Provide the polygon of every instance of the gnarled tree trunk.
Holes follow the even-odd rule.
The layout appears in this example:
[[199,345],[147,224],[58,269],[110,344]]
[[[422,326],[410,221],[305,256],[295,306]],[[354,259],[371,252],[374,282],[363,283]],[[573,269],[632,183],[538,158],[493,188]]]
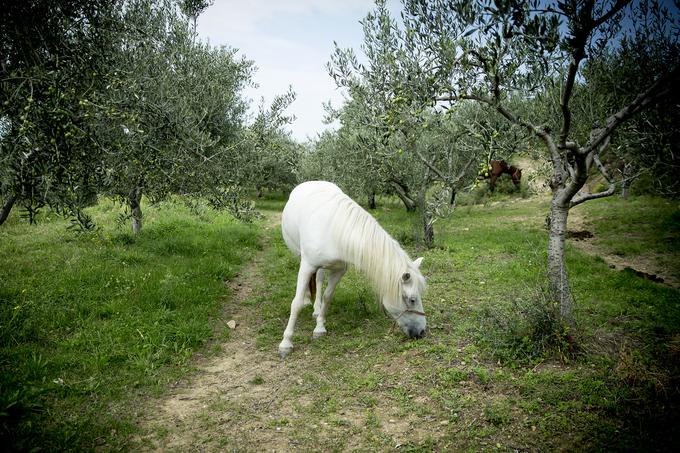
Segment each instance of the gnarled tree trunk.
[[571,326],[575,326],[575,320],[573,310],[573,301],[570,289],[565,259],[565,243],[567,228],[567,224],[569,209],[569,205],[565,205],[559,201],[558,196],[554,196],[551,204],[550,215],[548,251],[548,276],[550,288],[550,296],[559,303],[560,311],[560,318],[567,324]]
[[633,164],[629,162],[624,164],[621,186],[621,198],[626,199],[628,198],[631,181],[633,177]]
[[369,209],[373,210],[376,209],[375,192],[371,192],[368,196],[368,205]]
[[415,211],[417,206],[415,201],[410,197],[408,193],[408,189],[402,184],[394,180],[389,182],[397,195],[404,204],[407,211],[411,212]]
[[456,198],[457,192],[455,187],[453,186],[450,187],[451,193],[451,195],[449,203],[450,206],[454,206],[456,203]]
[[2,225],[6,220],[16,200],[16,196],[13,194],[6,198],[0,210],[0,225]]
[[433,223],[430,214],[424,211],[423,211],[422,215],[423,227],[423,238],[425,245],[428,249],[433,247],[434,243],[434,232]]
[[130,208],[131,212],[132,222],[132,229],[134,234],[138,234],[142,228],[142,218],[141,201],[142,193],[141,188],[135,186],[130,192],[128,198],[128,204]]

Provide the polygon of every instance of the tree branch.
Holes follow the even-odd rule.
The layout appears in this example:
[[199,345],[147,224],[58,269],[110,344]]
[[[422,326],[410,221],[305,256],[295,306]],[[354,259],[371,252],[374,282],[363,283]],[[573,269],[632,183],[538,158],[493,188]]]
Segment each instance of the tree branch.
[[472,156],[467,163],[466,163],[461,171],[455,178],[451,183],[452,186],[458,184],[462,179],[466,173],[469,168],[476,159]]
[[624,107],[606,119],[604,127],[593,129],[587,143],[579,152],[579,154],[589,154],[597,147],[606,140],[619,125],[631,117],[649,106],[665,95],[670,91],[672,86],[680,82],[680,66],[677,66],[664,77],[660,78],[644,91],[637,96],[630,104]]
[[416,149],[414,148],[413,150],[417,157],[424,163],[427,168],[431,171],[445,183],[448,183],[449,179],[449,178],[444,175],[430,162]]
[[447,101],[454,102],[460,100],[473,100],[488,105],[496,110],[509,121],[526,129],[541,139],[549,150],[553,164],[554,174],[556,179],[555,184],[559,184],[564,180],[562,158],[558,148],[549,133],[544,129],[527,122],[521,119],[512,113],[499,102],[487,97],[479,95],[449,95],[445,96],[439,96],[434,99],[438,101]]
[[561,99],[560,105],[563,120],[558,140],[558,148],[566,148],[566,140],[570,130],[571,124],[571,112],[569,106],[569,102],[572,95],[575,80],[580,62],[584,55],[583,47],[582,47],[574,51],[574,56],[569,65],[567,77]]
[[589,200],[611,196],[615,193],[616,184],[600,160],[599,153],[604,151],[610,143],[610,136],[605,139],[605,140],[600,146],[598,153],[593,154],[592,159],[600,172],[610,185],[607,190],[595,193],[590,193],[584,194],[574,199],[570,203],[570,208]]
[[586,7],[588,17],[572,17],[571,20],[577,20],[573,38],[569,41],[573,42],[572,59],[569,65],[567,76],[560,104],[563,120],[558,140],[558,148],[563,149],[568,147],[566,142],[571,126],[571,111],[569,105],[580,63],[585,56],[585,48],[588,38],[595,29],[610,19],[632,0],[617,0],[616,4],[607,12],[597,19],[591,18],[592,10],[592,3]]
[[617,0],[616,4],[612,8],[611,10],[601,16],[600,18],[593,21],[592,30],[598,27],[607,21],[616,14],[622,9],[626,6],[631,3],[631,0]]

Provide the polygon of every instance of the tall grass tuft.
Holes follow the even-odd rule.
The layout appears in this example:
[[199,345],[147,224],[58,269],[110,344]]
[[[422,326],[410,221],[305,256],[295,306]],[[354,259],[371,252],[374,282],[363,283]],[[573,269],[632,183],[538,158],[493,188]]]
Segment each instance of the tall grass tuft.
[[574,334],[569,326],[560,319],[558,303],[550,297],[547,290],[539,288],[523,297],[516,298],[509,304],[486,304],[482,306],[479,315],[479,327],[477,334],[478,342],[487,347],[493,357],[502,361],[520,364],[534,363],[555,357],[565,363],[571,361],[578,349]]

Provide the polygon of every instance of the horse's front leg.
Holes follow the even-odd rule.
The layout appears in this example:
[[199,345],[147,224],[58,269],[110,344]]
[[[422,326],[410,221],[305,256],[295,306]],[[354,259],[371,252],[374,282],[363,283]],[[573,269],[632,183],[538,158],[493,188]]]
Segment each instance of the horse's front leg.
[[316,317],[316,326],[313,332],[313,338],[318,338],[326,334],[325,321],[327,311],[330,303],[334,295],[335,289],[340,280],[346,272],[347,268],[343,268],[330,270],[327,286],[323,294],[322,300],[319,308],[319,312]]
[[289,320],[286,328],[284,332],[283,339],[279,346],[279,351],[281,358],[285,358],[293,348],[292,339],[295,325],[299,312],[304,306],[307,293],[309,291],[308,286],[311,278],[314,278],[315,271],[317,270],[303,260],[302,260],[299,269],[296,288],[296,292],[291,304],[291,308]]

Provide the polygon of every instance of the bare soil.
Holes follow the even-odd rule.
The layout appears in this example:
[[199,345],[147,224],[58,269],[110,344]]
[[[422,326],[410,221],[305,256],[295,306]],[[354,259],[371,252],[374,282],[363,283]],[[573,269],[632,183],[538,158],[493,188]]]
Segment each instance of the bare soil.
[[[252,310],[245,308],[235,313],[225,313],[227,320],[236,320],[236,327],[230,331],[228,340],[219,344],[220,353],[210,358],[198,357],[195,364],[197,371],[184,382],[179,383],[164,399],[155,402],[156,410],[143,423],[151,433],[145,440],[146,448],[153,451],[176,451],[219,450],[221,434],[225,431],[230,439],[246,439],[258,433],[258,443],[265,451],[284,451],[283,439],[275,430],[265,429],[269,421],[267,415],[268,409],[276,402],[278,387],[286,383],[287,377],[286,363],[276,359],[274,355],[259,351],[255,346],[256,331]],[[250,264],[246,266],[234,282],[229,283],[236,303],[245,301],[251,296],[260,278],[259,271],[263,253],[261,251]],[[258,417],[244,417],[247,421],[237,419],[238,423],[232,423],[230,407],[237,407],[241,411],[251,412]]]

